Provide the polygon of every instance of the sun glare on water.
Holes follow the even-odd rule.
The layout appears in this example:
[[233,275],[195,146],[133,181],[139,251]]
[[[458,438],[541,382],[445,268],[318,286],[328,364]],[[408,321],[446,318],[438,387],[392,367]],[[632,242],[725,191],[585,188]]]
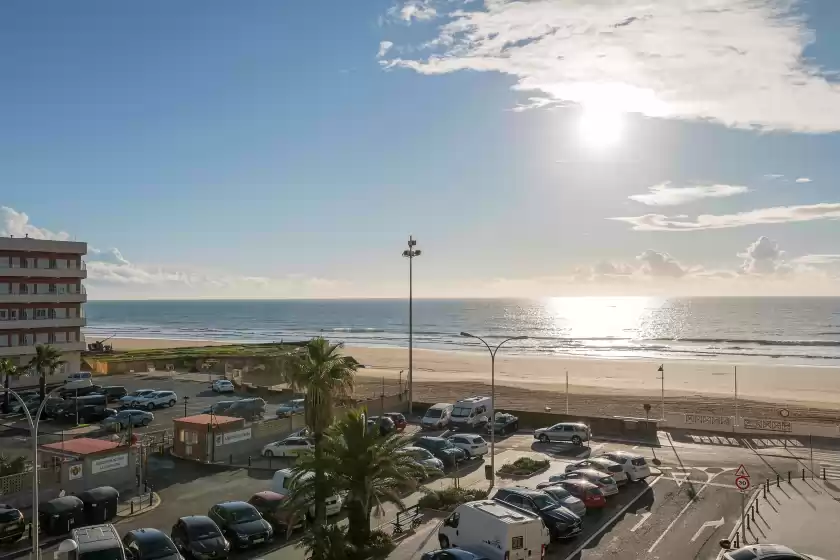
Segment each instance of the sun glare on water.
[[624,125],[622,112],[603,107],[585,107],[580,116],[578,124],[578,128],[581,140],[586,144],[594,148],[606,148],[619,142],[623,134]]

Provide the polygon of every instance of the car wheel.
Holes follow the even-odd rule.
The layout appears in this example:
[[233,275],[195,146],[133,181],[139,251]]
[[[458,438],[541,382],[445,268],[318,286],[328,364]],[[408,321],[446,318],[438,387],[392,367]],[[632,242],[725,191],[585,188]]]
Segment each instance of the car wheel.
[[269,449],[270,450],[266,450],[263,455],[267,458],[271,458],[274,457],[274,453]]
[[144,427],[149,425],[151,421],[149,418],[145,418],[141,420],[141,425],[144,426]]
[[578,445],[578,446],[582,444],[582,441],[580,437],[578,436],[573,436],[571,440],[574,445]]
[[155,407],[154,403],[149,403],[147,407],[147,408],[149,411],[153,411],[155,408]]
[[440,536],[439,537],[439,543],[441,548],[443,549],[447,549],[450,547],[450,543],[448,537],[442,535]]
[[174,407],[176,403],[177,402],[173,399],[174,400],[170,400],[168,404],[170,408],[171,407]]
[[549,441],[549,439],[547,435],[545,434],[540,434],[539,438],[538,438],[540,442],[544,443],[548,443]]

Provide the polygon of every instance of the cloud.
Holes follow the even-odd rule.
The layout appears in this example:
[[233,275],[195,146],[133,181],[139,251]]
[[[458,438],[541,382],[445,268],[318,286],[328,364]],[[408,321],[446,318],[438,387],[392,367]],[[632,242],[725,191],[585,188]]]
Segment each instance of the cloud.
[[796,264],[811,265],[835,265],[840,264],[840,254],[808,254],[792,259],[792,262]]
[[809,178],[805,177],[800,177],[795,180],[796,183],[809,183],[813,181]]
[[88,263],[95,262],[100,262],[121,265],[129,265],[130,263],[125,259],[117,248],[113,248],[109,250],[100,250],[89,246],[86,258]]
[[649,193],[628,196],[629,199],[651,206],[664,206],[679,205],[694,202],[706,198],[722,198],[750,192],[746,186],[723,185],[716,185],[685,187],[672,187],[668,181],[649,188]]
[[626,276],[632,274],[634,271],[631,266],[621,263],[617,263],[606,261],[600,261],[592,267],[591,272],[593,275],[600,276]]
[[389,41],[381,41],[379,44],[379,50],[378,48],[377,58],[381,58],[385,56],[389,50],[393,47],[393,42]]
[[763,178],[771,180],[779,179],[784,177],[784,175],[780,174],[765,174]]
[[741,271],[746,274],[757,274],[761,275],[782,273],[784,274],[789,273],[791,269],[784,261],[784,253],[779,247],[777,243],[765,236],[761,236],[754,242],[743,252],[737,255],[745,259],[741,267]]
[[630,223],[635,231],[692,231],[741,227],[753,225],[762,225],[840,219],[840,203],[818,203],[820,204],[763,208],[734,214],[714,215],[699,215],[693,220],[681,217],[670,217],[660,214],[649,214],[632,217],[616,217],[608,219]]
[[40,228],[29,223],[29,216],[25,213],[19,212],[12,208],[4,206],[0,206],[0,236],[27,237],[46,240],[70,240],[69,234],[65,232],[54,232],[44,228]]
[[400,5],[394,6],[388,10],[388,15],[403,22],[410,23],[414,20],[423,21],[431,20],[437,16],[437,11],[430,0],[410,0]]
[[[611,109],[659,117],[719,122],[730,127],[786,130],[827,133],[840,130],[840,87],[831,71],[819,66],[804,52],[817,38],[799,11],[804,2],[797,0],[654,0],[616,0],[594,4],[585,0],[486,0],[481,7],[461,1],[437,4],[441,17],[422,57],[392,59],[388,65],[407,68],[423,74],[440,74],[468,70],[502,73],[516,78],[514,89],[560,104],[604,105]],[[411,0],[400,11],[404,19],[416,18],[417,1]]]
[[675,259],[668,254],[651,250],[647,250],[635,258],[642,263],[641,272],[649,276],[678,278],[683,276],[688,272]]

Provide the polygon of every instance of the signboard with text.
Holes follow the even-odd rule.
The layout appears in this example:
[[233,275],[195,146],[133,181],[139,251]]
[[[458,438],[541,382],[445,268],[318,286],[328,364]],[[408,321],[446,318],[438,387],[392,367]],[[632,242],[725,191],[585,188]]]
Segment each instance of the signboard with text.
[[743,426],[744,430],[752,430],[788,433],[792,431],[792,427],[791,422],[783,420],[759,419],[742,418]]
[[251,439],[251,427],[239,430],[222,434],[217,434],[215,437],[215,444],[219,446],[246,440]]
[[685,414],[685,425],[710,426],[715,426],[732,427],[732,418],[727,416],[716,416],[696,414]]
[[91,473],[96,474],[107,471],[114,470],[128,466],[128,453],[121,453],[123,454],[114,455],[91,461]]

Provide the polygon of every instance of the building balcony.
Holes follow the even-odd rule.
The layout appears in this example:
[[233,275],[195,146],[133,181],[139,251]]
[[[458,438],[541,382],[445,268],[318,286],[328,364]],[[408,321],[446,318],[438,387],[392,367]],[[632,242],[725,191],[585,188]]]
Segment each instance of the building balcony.
[[87,278],[87,269],[83,262],[81,268],[36,268],[6,267],[0,267],[0,277],[16,278],[41,278],[70,279],[74,280]]
[[20,330],[27,329],[50,328],[77,327],[82,327],[86,326],[86,319],[83,317],[76,317],[72,318],[55,318],[4,320],[0,320],[0,331],[7,330]]
[[[36,353],[36,345],[31,345],[27,346],[0,346],[0,358],[33,355]],[[86,349],[86,344],[82,341],[78,342],[74,342],[54,343],[49,343],[49,345],[63,353],[68,352],[80,352]]]
[[57,293],[21,294],[22,293],[0,294],[0,303],[17,303],[21,304],[28,303],[87,303],[87,295],[84,293],[65,293],[61,294]]

